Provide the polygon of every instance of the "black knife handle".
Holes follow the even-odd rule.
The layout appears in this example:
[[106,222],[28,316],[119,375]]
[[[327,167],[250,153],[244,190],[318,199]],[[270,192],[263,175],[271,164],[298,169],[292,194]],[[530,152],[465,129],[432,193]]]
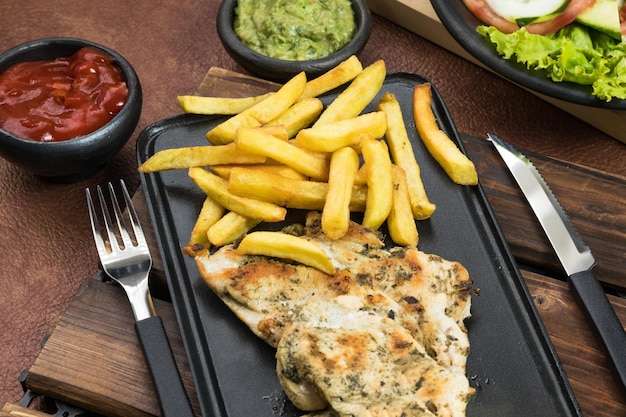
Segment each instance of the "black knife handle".
[[160,404],[162,417],[194,417],[194,412],[191,406],[173,355],[167,336],[160,317],[155,316],[136,322],[135,326],[155,388]]
[[626,334],[601,285],[594,276],[593,272],[589,270],[573,274],[569,279],[570,284],[577,300],[581,304],[601,341],[606,354],[613,368],[615,375],[619,381],[622,392],[626,397]]

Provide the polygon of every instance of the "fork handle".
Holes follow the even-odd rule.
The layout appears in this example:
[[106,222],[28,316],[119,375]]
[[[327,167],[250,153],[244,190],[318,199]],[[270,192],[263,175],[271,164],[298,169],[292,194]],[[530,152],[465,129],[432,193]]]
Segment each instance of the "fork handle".
[[161,318],[157,315],[137,322],[135,326],[154,385],[160,404],[162,417],[191,417],[195,415],[190,403],[174,358]]

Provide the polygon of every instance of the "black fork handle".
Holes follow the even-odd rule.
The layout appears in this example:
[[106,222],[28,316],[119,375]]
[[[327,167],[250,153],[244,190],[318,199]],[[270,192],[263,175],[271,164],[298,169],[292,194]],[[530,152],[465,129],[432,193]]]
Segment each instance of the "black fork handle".
[[162,417],[191,417],[195,416],[178,370],[162,321],[158,315],[136,322],[135,326],[154,385],[160,404]]

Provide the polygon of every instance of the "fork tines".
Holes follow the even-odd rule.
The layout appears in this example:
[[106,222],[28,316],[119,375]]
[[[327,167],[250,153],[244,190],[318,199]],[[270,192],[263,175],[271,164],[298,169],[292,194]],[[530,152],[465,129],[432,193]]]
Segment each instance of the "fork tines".
[[[97,196],[100,207],[100,215],[98,215],[90,190],[86,189],[89,212],[92,228],[98,251],[102,256],[102,251],[109,253],[116,252],[125,248],[140,245],[147,245],[140,223],[131,199],[124,181],[120,179],[120,187],[123,198],[123,204],[121,205],[121,199],[118,199],[114,186],[110,181],[108,184],[109,198],[106,198],[100,185],[96,186]],[[102,231],[100,220],[102,222],[106,232]],[[124,208],[128,215],[124,217]],[[132,235],[127,231],[132,228]]]

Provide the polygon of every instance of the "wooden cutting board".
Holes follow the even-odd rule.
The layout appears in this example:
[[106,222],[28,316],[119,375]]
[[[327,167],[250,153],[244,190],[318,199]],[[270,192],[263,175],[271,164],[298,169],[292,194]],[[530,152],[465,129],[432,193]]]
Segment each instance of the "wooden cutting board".
[[[133,328],[132,313],[122,290],[118,286],[88,279],[83,284],[28,373],[26,384],[30,389],[109,416],[149,416],[158,414],[158,406]],[[562,274],[555,257],[523,197],[489,143],[484,139],[462,136],[462,141],[469,155],[476,163],[481,183],[515,257],[523,267],[522,274],[551,338],[586,417],[612,417],[626,414],[626,404],[614,381],[600,347],[565,282],[555,278]],[[626,290],[626,281],[622,273],[626,268],[622,254],[626,241],[626,180],[532,154],[531,158],[550,184],[598,259],[597,274],[608,285]],[[206,94],[224,91],[233,96],[264,92],[276,86],[247,76],[212,68],[198,90]],[[159,299],[156,304],[157,311],[163,318],[184,380],[197,411],[197,403],[189,369],[172,305]],[[140,190],[133,198],[151,245],[153,254],[158,254],[145,201]],[[159,259],[156,255],[151,286],[165,289],[164,274]],[[611,300],[622,323],[626,323],[626,300],[611,296]]]
[[[376,13],[405,28],[443,47],[467,60],[487,69],[484,65],[480,63],[462,48],[447,31],[440,21],[429,0],[366,0],[372,12]],[[553,98],[528,90],[533,94],[584,121],[616,139],[626,143],[626,111],[595,108],[574,104]],[[462,1],[460,0],[448,0],[452,1]]]

